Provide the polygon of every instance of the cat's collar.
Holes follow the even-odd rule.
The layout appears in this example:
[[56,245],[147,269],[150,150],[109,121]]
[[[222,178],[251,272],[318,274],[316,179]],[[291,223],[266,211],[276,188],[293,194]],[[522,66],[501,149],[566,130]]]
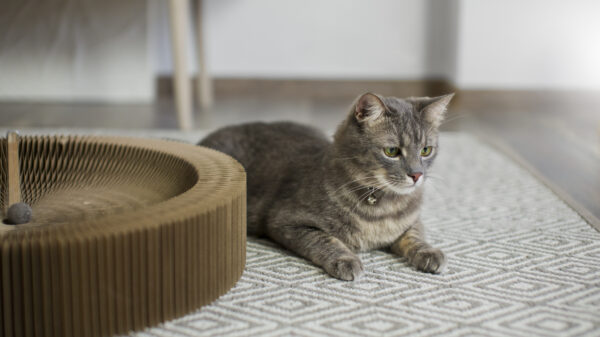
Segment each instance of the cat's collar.
[[372,205],[378,204],[377,203],[378,201],[381,195],[380,196],[379,190],[378,190],[374,187],[368,187],[369,193],[366,199],[367,204]]

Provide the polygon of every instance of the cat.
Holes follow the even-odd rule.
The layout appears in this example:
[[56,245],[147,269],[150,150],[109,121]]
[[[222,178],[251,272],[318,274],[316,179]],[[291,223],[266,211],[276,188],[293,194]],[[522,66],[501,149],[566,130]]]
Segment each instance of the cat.
[[333,142],[320,130],[290,122],[262,123],[258,122],[225,127],[210,134],[198,144],[225,153],[237,159],[247,171],[247,219],[249,235],[265,236],[321,267],[332,276],[342,280],[356,280],[363,272],[363,266],[356,252],[388,247],[394,253],[406,258],[410,265],[423,272],[438,273],[443,270],[446,260],[445,255],[425,241],[420,212],[427,173],[438,152],[438,132],[448,105],[454,94],[436,97],[405,98],[385,97],[372,93],[365,93],[355,100],[349,114],[336,130]]

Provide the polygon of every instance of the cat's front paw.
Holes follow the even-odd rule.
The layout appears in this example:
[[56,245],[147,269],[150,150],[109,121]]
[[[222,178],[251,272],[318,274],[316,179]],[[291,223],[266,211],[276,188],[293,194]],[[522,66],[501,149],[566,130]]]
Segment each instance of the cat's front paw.
[[410,264],[420,271],[437,274],[442,272],[445,267],[446,263],[446,259],[444,254],[440,249],[432,248],[425,248],[425,249],[418,250],[410,260]]
[[324,266],[324,269],[332,276],[342,280],[352,281],[357,279],[363,272],[363,267],[362,263],[358,257],[356,256],[345,255],[331,261]]

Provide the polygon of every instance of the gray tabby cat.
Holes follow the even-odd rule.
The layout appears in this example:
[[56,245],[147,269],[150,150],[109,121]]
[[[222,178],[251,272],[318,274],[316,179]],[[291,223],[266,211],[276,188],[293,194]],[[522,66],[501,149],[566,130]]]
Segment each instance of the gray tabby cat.
[[223,128],[207,136],[199,144],[228,154],[237,159],[247,170],[248,205],[248,234],[266,236],[299,255],[310,260],[334,277],[344,280],[354,280],[363,272],[363,266],[356,252],[389,247],[393,253],[406,257],[411,265],[424,272],[437,273],[444,269],[445,255],[425,241],[420,215],[420,208],[423,197],[423,183],[438,150],[438,130],[453,94],[432,98],[406,98],[382,97],[368,92],[356,100],[349,115],[338,128],[332,142],[322,132],[309,127],[287,122],[267,124],[255,123]]

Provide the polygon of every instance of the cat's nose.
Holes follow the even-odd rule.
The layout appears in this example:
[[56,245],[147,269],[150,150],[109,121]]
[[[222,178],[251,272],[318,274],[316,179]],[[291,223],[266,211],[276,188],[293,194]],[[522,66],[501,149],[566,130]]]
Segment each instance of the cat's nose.
[[413,180],[416,183],[418,180],[423,174],[422,172],[413,172],[408,174]]

